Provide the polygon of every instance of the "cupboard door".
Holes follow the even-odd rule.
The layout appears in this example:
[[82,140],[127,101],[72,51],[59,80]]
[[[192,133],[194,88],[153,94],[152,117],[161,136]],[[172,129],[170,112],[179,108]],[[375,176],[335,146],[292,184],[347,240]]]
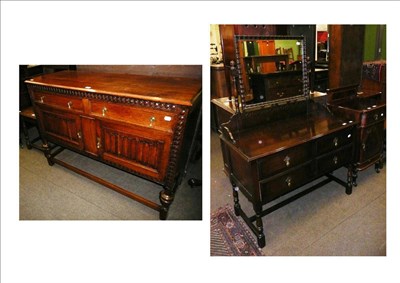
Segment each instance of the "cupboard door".
[[149,128],[145,128],[133,125],[122,124],[111,122],[100,121],[99,123],[101,136],[100,153],[103,159],[111,163],[121,165],[126,168],[139,174],[149,177],[154,180],[161,181],[164,179],[168,162],[171,143],[172,139],[172,135],[164,132]]
[[64,111],[58,110],[60,109],[55,110],[50,107],[38,106],[37,108],[38,114],[40,117],[39,121],[47,139],[52,142],[68,147],[72,147],[78,149],[83,149],[82,135],[80,117],[79,115]]
[[370,160],[374,158],[378,158],[383,151],[384,125],[384,121],[381,122],[365,128],[361,129],[360,157],[360,163],[368,162]]

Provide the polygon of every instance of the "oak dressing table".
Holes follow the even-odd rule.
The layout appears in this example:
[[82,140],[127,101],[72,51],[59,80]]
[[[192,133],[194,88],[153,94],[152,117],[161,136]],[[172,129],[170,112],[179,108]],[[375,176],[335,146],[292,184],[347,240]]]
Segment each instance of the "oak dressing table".
[[[234,39],[236,56],[236,60],[232,69],[232,88],[237,95],[231,99],[221,98],[212,100],[217,110],[221,145],[224,163],[224,170],[230,179],[233,190],[235,215],[241,216],[256,236],[260,248],[265,246],[262,217],[290,202],[332,181],[343,185],[347,194],[352,193],[352,167],[354,152],[354,134],[356,121],[337,118],[323,105],[311,101],[309,97],[307,64],[302,61],[300,75],[298,69],[290,69],[288,65],[281,71],[281,66],[269,74],[248,73],[243,65],[247,63],[246,53],[241,46],[245,46],[249,41],[261,45],[265,41],[275,45],[274,51],[283,41],[286,45],[300,46],[298,57],[307,58],[304,37],[266,36],[254,36],[236,35]],[[325,176],[320,182],[263,210],[263,206],[315,180]],[[238,190],[252,203],[255,215],[249,216],[241,209]],[[344,166],[348,167],[347,180],[341,180],[331,173]],[[280,89],[278,96],[276,90]],[[262,45],[257,49],[262,50]]]

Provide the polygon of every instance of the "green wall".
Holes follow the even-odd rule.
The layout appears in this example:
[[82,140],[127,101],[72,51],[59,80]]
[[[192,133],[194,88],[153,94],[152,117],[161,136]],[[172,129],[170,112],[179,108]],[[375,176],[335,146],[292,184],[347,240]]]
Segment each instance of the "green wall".
[[[365,28],[364,51],[364,61],[370,61],[377,60],[381,59],[386,60],[386,25],[366,25]],[[380,58],[376,58],[375,55],[377,47],[382,49]],[[380,34],[381,38],[381,42],[377,43],[377,38]]]

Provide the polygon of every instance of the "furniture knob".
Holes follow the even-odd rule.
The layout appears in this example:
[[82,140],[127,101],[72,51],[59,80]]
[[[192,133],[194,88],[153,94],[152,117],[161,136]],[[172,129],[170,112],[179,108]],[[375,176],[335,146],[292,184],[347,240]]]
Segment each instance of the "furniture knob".
[[77,133],[77,137],[80,139],[82,139],[82,134],[79,130]]
[[154,123],[156,119],[153,115],[151,118],[150,116],[150,125],[148,126],[153,127],[153,123]]
[[291,177],[287,177],[285,181],[288,187],[292,186],[291,185],[292,180]]
[[338,139],[336,136],[333,141],[334,146],[337,147],[338,145]]
[[365,151],[366,151],[366,144],[364,143],[362,143],[362,150]]
[[290,165],[290,157],[288,156],[286,156],[283,161],[284,161],[287,167]]
[[72,105],[72,101],[69,101],[67,104],[68,108],[71,109]]
[[336,166],[338,162],[338,157],[336,156],[334,156],[333,161]]
[[97,137],[96,140],[97,140],[96,147],[98,149],[102,148],[101,147],[101,141],[100,137]]
[[107,111],[109,110],[104,106],[102,110],[102,116],[105,116]]

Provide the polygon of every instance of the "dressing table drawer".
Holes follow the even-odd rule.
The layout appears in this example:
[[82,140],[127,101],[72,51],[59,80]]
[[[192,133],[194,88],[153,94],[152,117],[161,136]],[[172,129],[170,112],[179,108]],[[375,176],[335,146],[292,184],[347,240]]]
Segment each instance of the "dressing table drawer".
[[59,109],[70,110],[74,111],[83,112],[83,103],[81,98],[78,98],[69,96],[65,96],[51,93],[35,92],[34,95],[34,99],[36,104],[41,105],[53,106],[59,108]]
[[363,113],[361,121],[361,126],[366,126],[371,124],[385,119],[386,115],[386,109],[384,108],[379,108],[377,109]]
[[282,151],[267,157],[259,161],[259,165],[258,166],[260,179],[264,179],[278,172],[290,169],[296,166],[306,162],[312,159],[312,143],[306,143],[301,145]]
[[319,175],[327,173],[335,170],[345,165],[350,163],[352,158],[352,153],[353,147],[350,145],[345,147],[338,151],[329,154],[325,156],[321,157],[317,159],[317,167],[318,173]]
[[127,106],[114,103],[93,101],[91,103],[91,113],[92,115],[112,120],[114,120],[149,128],[170,132],[172,133],[174,126],[177,122],[177,116],[174,112],[162,111],[151,108],[140,107],[131,105]]
[[303,91],[302,86],[291,86],[293,87],[279,88],[273,88],[268,90],[268,93],[270,97],[267,97],[267,100],[271,100],[295,96],[300,95],[301,95]]
[[261,191],[262,203],[265,204],[272,200],[285,194],[305,184],[311,180],[313,176],[311,163],[308,164],[297,169],[292,170],[276,178],[272,178],[268,180],[260,182]]
[[340,148],[353,142],[353,127],[350,127],[343,130],[326,136],[317,140],[317,155],[320,155]]
[[298,75],[294,75],[296,76],[287,76],[270,78],[266,79],[266,87],[269,88],[285,87],[292,86],[298,86],[302,87],[303,85],[302,81],[302,77]]

